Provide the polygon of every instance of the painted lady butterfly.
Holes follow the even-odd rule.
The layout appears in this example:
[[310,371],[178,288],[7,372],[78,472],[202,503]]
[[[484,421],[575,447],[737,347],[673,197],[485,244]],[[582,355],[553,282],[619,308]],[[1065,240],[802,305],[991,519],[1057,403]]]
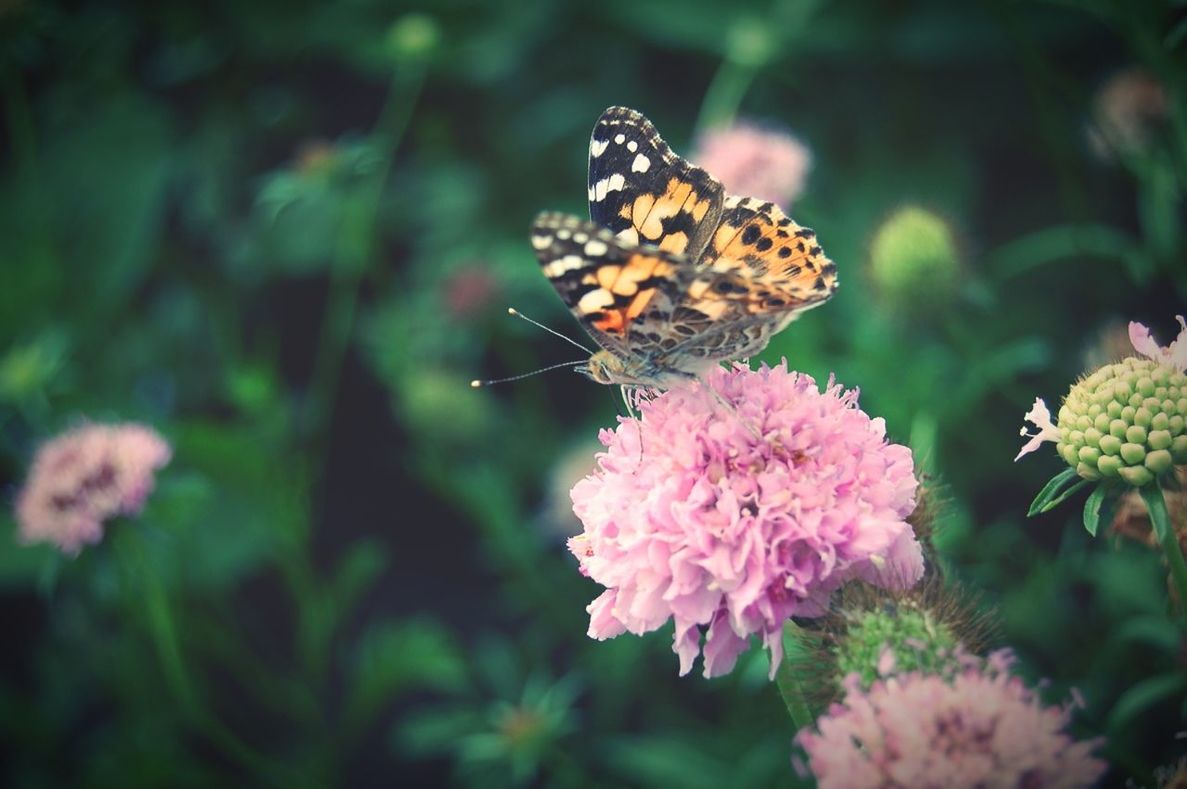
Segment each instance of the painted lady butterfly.
[[627,108],[611,107],[600,116],[591,137],[588,182],[590,220],[546,211],[535,218],[530,237],[543,271],[568,307],[602,349],[577,369],[599,383],[667,388],[678,381],[692,379],[716,362],[753,356],[800,313],[827,300],[837,288],[836,268],[815,242],[814,232],[795,223],[772,203],[725,194],[721,184],[708,173],[676,155],[642,114]]

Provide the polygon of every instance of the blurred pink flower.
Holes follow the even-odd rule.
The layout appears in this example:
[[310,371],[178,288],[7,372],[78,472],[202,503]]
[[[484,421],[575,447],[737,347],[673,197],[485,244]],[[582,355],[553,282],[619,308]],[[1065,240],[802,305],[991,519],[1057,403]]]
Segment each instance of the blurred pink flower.
[[965,658],[965,668],[949,678],[912,672],[877,681],[863,692],[856,672],[845,680],[846,696],[817,721],[816,731],[803,730],[796,739],[808,754],[811,769],[822,789],[896,788],[966,786],[1005,786],[1079,787],[1092,785],[1104,772],[1105,764],[1091,755],[1099,741],[1074,741],[1064,730],[1071,717],[1071,707],[1044,707],[1040,699],[1009,671],[1012,655],[1004,649],[983,660]]
[[642,635],[675,619],[674,650],[680,656],[680,674],[687,674],[701,648],[701,627],[705,628],[704,675],[708,677],[729,673],[751,634],[760,634],[771,655],[771,676],[782,659],[781,625],[791,616],[822,616],[831,591],[854,576],[890,586],[911,586],[923,573],[922,553],[906,518],[914,509],[917,484],[909,448],[886,442],[884,421],[871,418],[857,407],[857,394],[831,382],[822,393],[810,376],[788,371],[785,361],[775,368],[713,368],[702,382],[637,399],[641,418],[622,418],[616,431],[603,430],[600,438],[608,450],[598,456],[598,468],[573,488],[571,496],[585,531],[568,542],[583,573],[607,588],[590,606],[590,636],[601,640],[626,632]]
[[1181,372],[1187,372],[1187,322],[1182,315],[1176,316],[1181,328],[1179,335],[1169,346],[1163,347],[1158,345],[1153,339],[1149,329],[1145,325],[1135,322],[1129,322],[1129,336],[1134,349],[1140,354],[1159,363],[1172,367]]
[[128,423],[115,425],[87,424],[62,434],[43,445],[37,453],[25,485],[18,497],[16,512],[22,543],[53,542],[65,553],[76,555],[83,545],[97,543],[102,538],[102,523],[113,516],[138,514],[154,485],[154,472],[169,461],[172,449],[154,430],[138,424]]
[[811,164],[811,154],[807,147],[790,135],[742,123],[727,128],[707,132],[700,139],[692,160],[719,180],[729,193],[773,202],[786,209],[802,193]]
[[1118,151],[1123,154],[1145,151],[1154,139],[1160,125],[1164,124],[1169,115],[1170,103],[1167,90],[1157,77],[1140,67],[1131,67],[1112,75],[1099,89],[1094,99],[1093,122],[1088,131],[1089,142],[1094,152],[1103,160],[1115,159]]
[[450,317],[459,320],[473,319],[475,315],[490,307],[499,296],[501,289],[499,280],[489,271],[479,266],[473,266],[456,271],[448,276],[443,285],[443,301]]

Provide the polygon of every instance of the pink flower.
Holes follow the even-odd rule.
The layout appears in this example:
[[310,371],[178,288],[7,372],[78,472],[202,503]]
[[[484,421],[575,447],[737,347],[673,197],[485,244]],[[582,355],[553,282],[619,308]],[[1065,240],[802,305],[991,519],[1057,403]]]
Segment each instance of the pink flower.
[[1179,335],[1169,346],[1161,347],[1153,339],[1149,329],[1145,325],[1135,322],[1129,322],[1129,336],[1134,349],[1140,354],[1159,363],[1172,367],[1181,372],[1187,372],[1187,322],[1182,315],[1176,316],[1181,328]]
[[53,542],[66,554],[77,554],[83,545],[96,543],[102,538],[102,522],[117,515],[133,515],[139,512],[154,485],[154,471],[169,462],[171,448],[154,430],[138,424],[128,423],[116,425],[87,424],[62,434],[43,445],[37,453],[25,485],[18,497],[16,512],[22,543]]
[[1105,764],[1091,755],[1099,741],[1076,741],[1064,732],[1072,714],[1069,707],[1044,707],[1036,695],[1008,671],[1013,657],[1006,649],[983,661],[965,661],[965,667],[951,678],[914,672],[875,681],[868,691],[862,691],[856,672],[845,680],[846,696],[817,721],[816,731],[802,730],[796,741],[804,748],[821,789],[899,788],[965,786],[1012,786],[1077,787],[1092,785],[1104,772]]
[[785,361],[775,368],[712,368],[703,381],[638,400],[640,419],[622,418],[616,431],[602,430],[601,440],[608,450],[598,456],[598,469],[575,486],[570,494],[585,531],[568,543],[583,573],[607,588],[590,606],[590,636],[601,640],[626,632],[642,635],[675,620],[674,651],[680,656],[680,674],[687,674],[701,648],[701,630],[705,628],[704,673],[707,678],[729,672],[752,634],[760,635],[771,654],[771,676],[782,659],[781,625],[790,617],[823,615],[829,594],[843,582],[857,576],[887,585],[910,586],[922,576],[922,555],[906,518],[914,509],[917,484],[909,449],[886,441],[884,421],[871,418],[857,407],[857,394],[831,382],[822,393],[810,376],[788,371]]
[[1057,442],[1061,439],[1061,431],[1052,420],[1049,410],[1041,398],[1036,398],[1031,410],[1024,415],[1024,419],[1035,425],[1039,430],[1035,433],[1028,433],[1024,425],[1019,434],[1030,439],[1022,448],[1015,458],[1015,462],[1023,456],[1038,449],[1041,444],[1048,441]]
[[457,270],[447,277],[443,285],[443,302],[449,316],[456,320],[470,320],[487,308],[498,298],[501,289],[499,280],[488,270],[478,266]]
[[1089,142],[1094,152],[1103,160],[1113,160],[1124,155],[1147,151],[1157,136],[1159,129],[1168,118],[1170,105],[1168,93],[1164,85],[1152,74],[1140,67],[1131,67],[1114,74],[1100,87],[1094,100],[1093,124],[1088,131]]
[[807,147],[790,135],[741,123],[727,128],[708,132],[702,136],[692,160],[717,178],[729,193],[767,200],[786,208],[802,193],[811,164],[811,155]]

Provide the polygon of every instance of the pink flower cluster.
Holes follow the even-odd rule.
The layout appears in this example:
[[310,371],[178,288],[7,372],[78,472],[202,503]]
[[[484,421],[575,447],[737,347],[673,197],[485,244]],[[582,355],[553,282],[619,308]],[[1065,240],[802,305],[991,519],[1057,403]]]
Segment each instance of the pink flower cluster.
[[16,515],[20,528],[20,539],[25,543],[52,542],[67,554],[77,554],[83,545],[98,543],[102,537],[102,523],[113,516],[136,514],[153,488],[155,471],[169,462],[171,448],[156,432],[142,425],[129,423],[113,425],[88,424],[69,431],[44,444],[37,453],[27,480],[16,503]]
[[1105,770],[1105,764],[1091,755],[1097,741],[1077,742],[1064,732],[1071,716],[1070,708],[1044,707],[1036,695],[1009,671],[1013,655],[1002,649],[983,661],[970,662],[952,678],[913,672],[877,681],[865,692],[856,673],[846,679],[846,696],[817,721],[817,732],[805,730],[796,739],[808,754],[811,770],[822,789],[897,788],[967,786],[1003,786],[1081,787],[1093,784]]
[[857,577],[886,586],[910,586],[924,574],[921,549],[906,518],[914,509],[917,484],[909,449],[886,441],[883,420],[871,418],[857,407],[857,394],[831,382],[822,393],[810,376],[788,371],[785,361],[775,368],[712,368],[702,382],[638,400],[640,419],[622,419],[616,431],[603,430],[600,438],[608,450],[598,456],[598,469],[575,486],[570,494],[585,531],[568,542],[584,574],[607,588],[590,606],[590,636],[601,640],[627,632],[642,634],[675,620],[674,647],[685,675],[701,649],[701,627],[705,627],[704,674],[708,677],[729,673],[752,633],[760,635],[771,654],[772,677],[782,657],[781,627],[789,617],[823,615],[829,594],[844,581]]
[[773,202],[786,209],[803,192],[811,164],[811,155],[807,147],[790,135],[747,124],[738,124],[724,129],[711,131],[702,136],[691,160],[720,180],[727,192]]

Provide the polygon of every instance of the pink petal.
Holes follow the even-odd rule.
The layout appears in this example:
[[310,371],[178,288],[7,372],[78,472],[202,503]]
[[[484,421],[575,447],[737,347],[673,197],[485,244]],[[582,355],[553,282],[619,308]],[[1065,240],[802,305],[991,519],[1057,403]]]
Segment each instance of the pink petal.
[[1128,327],[1131,344],[1138,353],[1148,358],[1161,361],[1162,356],[1162,350],[1152,338],[1148,327],[1138,322],[1130,322]]

